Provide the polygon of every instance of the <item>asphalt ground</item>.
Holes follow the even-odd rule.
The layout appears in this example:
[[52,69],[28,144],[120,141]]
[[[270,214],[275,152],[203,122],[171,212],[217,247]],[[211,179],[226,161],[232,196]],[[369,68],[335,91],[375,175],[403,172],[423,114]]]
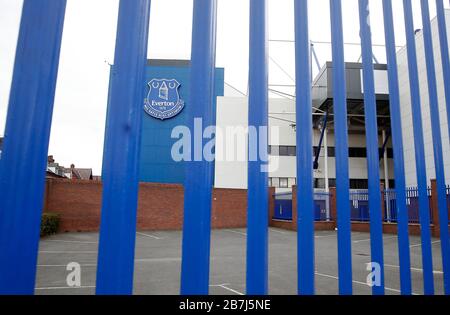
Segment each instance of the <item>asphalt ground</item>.
[[[65,233],[41,239],[38,263],[36,289],[35,293],[39,295],[73,295],[80,294],[87,295],[95,293],[96,266],[98,245],[98,233]],[[143,295],[179,295],[181,261],[181,231],[151,232],[137,232],[134,283],[134,294]],[[211,242],[210,295],[240,295],[245,293],[246,247],[246,229],[241,229],[212,230]],[[294,232],[270,228],[269,243],[269,295],[295,295],[297,291],[297,234]],[[338,295],[337,235],[335,231],[316,232],[315,240],[316,256],[316,293],[320,295]],[[353,232],[352,239],[353,294],[369,295],[373,291],[365,282],[369,273],[366,268],[370,260],[370,235],[366,233]],[[397,235],[384,235],[385,282],[386,294],[400,294],[400,288]],[[423,288],[420,237],[410,236],[413,294],[423,294]],[[434,238],[432,242],[435,286],[436,294],[443,294],[443,276],[439,240]],[[66,266],[73,262],[81,265],[81,287],[72,288],[67,285],[66,279],[70,272]]]

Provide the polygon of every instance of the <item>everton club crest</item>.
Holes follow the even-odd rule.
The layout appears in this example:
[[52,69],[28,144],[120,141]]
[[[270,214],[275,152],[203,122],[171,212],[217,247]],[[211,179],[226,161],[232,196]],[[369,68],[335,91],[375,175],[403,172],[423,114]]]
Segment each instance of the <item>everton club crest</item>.
[[163,120],[172,118],[179,114],[184,109],[184,101],[180,98],[179,91],[180,83],[174,79],[153,79],[148,83],[149,87],[149,92],[147,97],[144,102],[144,109],[147,114],[155,118]]

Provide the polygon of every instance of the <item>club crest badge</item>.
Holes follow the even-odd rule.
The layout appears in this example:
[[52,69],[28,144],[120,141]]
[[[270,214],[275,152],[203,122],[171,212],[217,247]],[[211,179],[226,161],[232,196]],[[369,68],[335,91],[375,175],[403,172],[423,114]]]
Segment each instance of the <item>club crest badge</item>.
[[144,102],[144,109],[147,114],[157,119],[164,120],[172,118],[178,115],[183,110],[185,103],[180,97],[179,92],[179,88],[181,85],[176,79],[153,79],[148,83],[149,89],[148,95]]

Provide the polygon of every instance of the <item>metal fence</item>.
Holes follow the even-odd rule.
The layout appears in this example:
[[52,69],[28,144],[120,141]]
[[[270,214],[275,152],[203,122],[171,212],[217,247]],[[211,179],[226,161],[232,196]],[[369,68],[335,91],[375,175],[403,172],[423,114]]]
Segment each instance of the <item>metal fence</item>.
[[[279,193],[274,195],[274,213],[273,218],[274,220],[289,221],[293,221],[293,208],[292,193]],[[332,220],[330,209],[330,202],[331,194],[327,192],[321,191],[314,191],[314,220],[317,222],[327,222]]]
[[[65,11],[67,0],[24,0],[0,169],[0,294],[33,294],[35,285],[40,221],[44,191],[44,173],[47,155]],[[97,294],[131,294],[133,287],[134,249],[135,244],[139,146],[143,96],[140,92],[147,52],[150,0],[120,0],[114,71],[112,78],[105,137],[103,172],[103,198],[96,287]],[[311,67],[307,0],[292,0],[295,4],[296,112],[297,118],[298,202],[302,204],[298,218],[298,275],[298,294],[315,294],[313,164],[311,151],[312,145]],[[336,165],[337,236],[339,293],[353,294],[351,224],[345,67],[341,0],[330,0],[333,68]],[[207,294],[209,287],[212,163],[205,161],[187,163],[182,253],[181,294]],[[381,266],[381,285],[373,287],[373,294],[384,294],[384,272],[377,116],[375,97],[370,11],[367,0],[358,0],[359,14],[362,55],[369,186],[368,199],[371,245],[371,261]],[[411,274],[403,149],[393,11],[391,0],[382,0],[388,69],[392,135],[394,145],[400,276],[400,286],[402,294],[411,294]],[[194,0],[191,70],[191,98],[188,126],[193,127],[195,118],[202,118],[205,125],[214,125],[212,109],[216,38],[217,0]],[[424,287],[425,294],[434,294],[433,260],[431,248],[430,220],[418,70],[412,5],[410,0],[403,0],[407,44],[408,62],[414,132]],[[246,288],[249,295],[259,295],[268,293],[268,189],[268,175],[260,170],[265,161],[264,157],[248,164],[248,215]],[[268,126],[268,53],[267,0],[250,0],[249,125],[257,127]],[[439,222],[448,222],[448,217],[439,111],[437,100],[435,67],[428,0],[420,0],[429,90],[429,100],[436,176],[438,190]],[[436,0],[446,96],[447,113],[450,119],[450,64],[443,0]],[[445,292],[450,295],[450,255],[448,229],[440,229]]]
[[[411,187],[406,189],[406,200],[408,215],[408,223],[420,223],[419,198],[419,192],[417,187]],[[385,221],[392,223],[397,223],[397,204],[396,191],[391,189],[383,191],[385,198]],[[429,207],[430,223],[433,223],[432,198],[432,192],[431,187],[427,187],[427,194],[429,203]]]

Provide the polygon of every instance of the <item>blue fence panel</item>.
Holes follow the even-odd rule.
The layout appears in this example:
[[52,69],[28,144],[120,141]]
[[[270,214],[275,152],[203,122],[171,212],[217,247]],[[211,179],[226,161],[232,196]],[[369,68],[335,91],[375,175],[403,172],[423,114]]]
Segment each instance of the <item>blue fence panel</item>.
[[[341,0],[330,0],[333,70],[333,97],[336,161],[336,194],[337,218],[330,218],[330,194],[313,190],[311,71],[311,61],[308,22],[308,1],[295,0],[296,93],[298,197],[298,294],[315,294],[314,221],[338,220],[338,277],[340,294],[352,294],[351,221],[370,222],[372,260],[382,266],[382,285],[373,289],[374,294],[384,294],[382,224],[381,201],[379,189],[378,131],[369,4],[369,0],[358,0],[359,10],[363,71],[369,190],[350,191],[346,86]],[[42,210],[45,171],[66,2],[62,0],[24,0],[0,168],[0,269],[9,271],[0,273],[0,294],[33,294],[35,285],[40,217]],[[141,117],[142,85],[146,60],[151,0],[120,0],[115,62],[112,68],[111,91],[108,106],[102,177],[104,181],[96,288],[97,294],[132,294],[133,281]],[[428,0],[420,0],[437,188],[438,218],[432,218],[431,189],[427,187],[423,122],[412,1],[403,0],[415,152],[417,187],[405,188],[404,164],[399,92],[392,1],[382,0],[388,65],[390,104],[395,163],[396,190],[385,190],[385,222],[398,223],[401,294],[411,294],[411,280],[408,223],[420,223],[424,293],[434,294],[434,282],[430,222],[441,223],[441,246],[445,293],[450,295],[450,244],[448,226],[450,205],[450,187],[445,184],[442,139],[429,5]],[[209,290],[209,274],[213,164],[196,151],[194,161],[186,163],[186,172],[180,294],[207,294]],[[200,118],[204,127],[215,126],[215,117],[213,108],[217,21],[217,0],[194,0],[191,71],[191,104],[188,110],[188,126],[192,131]],[[268,179],[265,150],[260,150],[256,160],[248,163],[248,179],[247,294],[268,294]],[[267,147],[268,107],[268,63],[267,0],[250,0],[249,126],[259,128],[258,146]],[[446,96],[447,114],[450,121],[450,65],[447,33],[443,0],[436,0],[438,26]],[[274,219],[292,220],[292,196],[276,196]]]
[[33,294],[35,285],[41,216],[43,204],[45,174],[56,84],[66,4],[66,0],[24,0],[23,5],[9,103],[2,155],[0,164],[0,294]]
[[[103,194],[99,245],[96,294],[132,294],[133,286],[138,188],[142,109],[144,71],[147,60],[147,47],[150,11],[150,0],[126,1],[120,1],[115,58],[115,63],[112,70],[111,93],[108,106],[104,148],[103,169],[102,177],[103,183]],[[135,81],[129,78],[136,77]]]
[[412,4],[410,0],[403,0],[405,26],[407,43],[407,51],[411,100],[413,124],[414,142],[415,150],[416,172],[419,194],[418,198],[419,204],[419,214],[421,227],[422,261],[424,281],[424,290],[425,294],[434,294],[434,289],[433,268],[431,242],[430,219],[427,194],[427,176],[425,160],[425,150],[424,145],[422,111],[419,83],[419,76],[417,62],[416,41],[416,37],[413,16]]
[[[255,127],[258,131],[258,152],[256,160],[248,162],[248,220],[247,243],[247,271],[246,275],[247,295],[264,295],[268,293],[268,178],[268,174],[264,169],[267,165],[268,145],[267,141],[268,137],[268,63],[267,0],[251,0],[250,5],[250,49],[249,84],[249,127]],[[249,153],[254,146],[249,142]]]
[[314,282],[315,273],[314,258],[314,218],[313,214],[314,202],[313,178],[312,123],[311,74],[311,60],[308,21],[308,1],[302,0],[295,0],[295,32],[296,52],[295,56],[296,64],[296,120],[298,125],[302,127],[302,132],[297,132],[297,177],[299,185],[297,209],[298,213],[297,219],[298,223],[298,293],[310,295],[314,293],[315,289]]
[[330,208],[330,200],[331,194],[326,192],[315,192],[314,195],[314,207],[315,221],[322,222],[330,221],[334,218],[331,217]]
[[351,216],[351,221],[366,222],[370,221],[369,208],[369,194],[368,190],[359,190],[357,191],[351,191],[350,194]]
[[274,208],[275,206],[273,219],[278,220],[292,221],[293,218],[292,213],[292,199],[275,199]]
[[382,295],[385,293],[384,286],[384,272],[383,241],[382,236],[383,232],[381,207],[379,154],[378,135],[377,110],[373,61],[372,40],[372,36],[369,4],[368,0],[359,0],[359,11],[361,43],[363,68],[364,98],[365,126],[367,150],[367,161],[369,188],[369,196],[370,228],[371,256],[372,262],[380,265],[380,285],[373,286],[372,290],[374,295]]
[[446,193],[447,197],[447,203],[448,213],[449,219],[448,221],[450,225],[450,186],[447,186],[446,190],[447,194]]
[[351,229],[351,221],[349,193],[349,161],[347,107],[346,92],[346,81],[344,51],[343,26],[342,15],[342,0],[330,0],[331,33],[332,37],[333,83],[333,103],[335,119],[336,175],[336,197],[337,209],[340,209],[337,215],[338,239],[338,252],[339,292],[343,295],[349,295],[353,292],[352,288]]
[[394,171],[396,183],[395,198],[392,202],[387,202],[387,208],[391,213],[390,217],[397,221],[398,239],[398,247],[400,271],[400,279],[401,293],[404,295],[412,295],[410,251],[409,235],[408,216],[406,205],[406,188],[403,135],[402,128],[400,104],[400,97],[398,73],[397,53],[392,4],[392,0],[382,0],[383,9],[386,51],[388,72],[389,100],[391,123],[392,140],[394,155]]
[[[181,285],[180,292],[184,295],[197,295],[208,294],[209,289],[210,238],[211,222],[212,184],[212,163],[203,158],[202,152],[193,152],[193,161],[186,162],[183,233],[182,250]],[[204,128],[214,125],[213,105],[216,44],[217,0],[206,1],[202,0],[194,0],[191,64],[191,82],[195,82],[191,87],[190,95],[196,95],[191,101],[188,111],[187,124],[190,130],[194,130],[198,119],[200,119]]]

